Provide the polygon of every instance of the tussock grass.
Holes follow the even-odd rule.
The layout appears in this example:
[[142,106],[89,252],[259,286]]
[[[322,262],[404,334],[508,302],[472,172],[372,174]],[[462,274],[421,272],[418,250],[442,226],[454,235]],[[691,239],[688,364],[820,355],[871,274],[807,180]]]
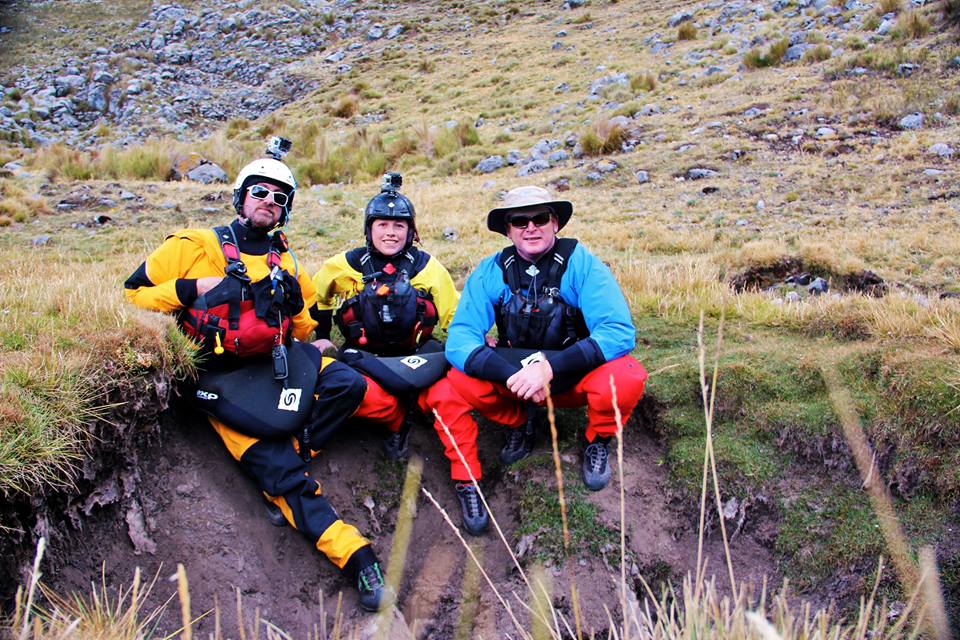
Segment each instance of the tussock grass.
[[960,24],[960,0],[945,0],[941,6],[942,16],[947,23],[955,27]]
[[805,51],[803,57],[804,62],[820,62],[831,58],[832,54],[832,50],[830,46],[825,44],[819,44]]
[[612,124],[607,118],[601,118],[593,122],[588,129],[579,136],[579,143],[584,153],[588,155],[603,155],[620,151],[622,143],[627,139],[627,133],[620,125]]
[[912,10],[901,13],[898,18],[895,30],[895,35],[901,38],[910,39],[918,39],[927,35],[931,29],[931,25],[928,19],[918,10]]
[[39,215],[52,213],[51,209],[43,199],[29,194],[25,188],[13,181],[0,179],[0,226],[7,226],[13,222],[24,222]]
[[350,94],[346,94],[339,97],[336,102],[329,107],[329,112],[334,116],[340,118],[351,118],[359,112],[359,102],[356,95]]
[[109,179],[151,180],[162,181],[169,179],[175,158],[196,152],[219,165],[229,175],[239,169],[239,163],[249,154],[244,146],[236,142],[229,141],[227,135],[212,136],[202,144],[196,145],[170,138],[151,139],[142,144],[120,149],[107,144],[95,151],[87,152],[71,149],[58,143],[41,148],[27,159],[27,166],[44,171],[50,180],[64,178],[72,180]]
[[642,92],[651,92],[656,88],[657,82],[656,76],[650,72],[646,72],[634,75],[630,79],[630,89],[634,94],[638,94]]
[[[80,269],[76,261],[63,255],[56,260],[22,263],[9,251],[0,262],[0,309],[4,310],[5,325],[0,331],[0,395],[4,403],[0,415],[0,493],[27,492],[51,486],[69,486],[76,477],[77,465],[89,441],[88,428],[104,412],[107,393],[129,377],[155,370],[182,377],[192,373],[192,348],[167,318],[131,309],[118,288],[110,295],[96,295],[105,281],[115,281],[112,269],[102,264],[86,264]],[[62,287],[64,270],[72,270],[69,290]],[[32,283],[28,297],[20,285],[28,281]]]
[[677,39],[682,41],[687,40],[695,40],[697,37],[697,30],[693,23],[688,21],[689,22],[684,22],[679,25],[677,35]]
[[784,55],[789,47],[789,40],[786,38],[782,38],[769,45],[765,50],[761,48],[754,48],[744,54],[743,63],[748,69],[756,69],[777,66],[782,60]]
[[884,15],[888,13],[900,11],[903,7],[903,0],[879,0],[876,7],[877,14]]

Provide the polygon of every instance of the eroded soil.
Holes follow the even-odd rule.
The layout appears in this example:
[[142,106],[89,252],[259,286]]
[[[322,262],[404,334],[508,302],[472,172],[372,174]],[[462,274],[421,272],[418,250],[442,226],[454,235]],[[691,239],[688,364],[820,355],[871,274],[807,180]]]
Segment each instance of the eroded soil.
[[[84,522],[69,548],[53,549],[47,583],[59,593],[88,592],[102,571],[109,588],[130,584],[136,566],[157,579],[144,612],[174,597],[158,618],[158,629],[171,633],[181,624],[175,576],[178,563],[186,567],[194,617],[218,604],[223,637],[238,637],[237,590],[241,597],[243,622],[250,630],[258,616],[297,638],[308,637],[321,622],[325,610],[329,626],[341,590],[346,627],[369,630],[375,618],[357,611],[354,589],[295,530],[271,526],[254,483],[243,475],[201,417],[181,408],[165,415],[158,440],[140,453],[139,484],[132,501],[97,507]],[[479,577],[462,543],[431,504],[420,494],[394,618],[392,637],[504,637],[513,624],[493,590]],[[636,586],[638,574],[650,581],[680,577],[695,569],[697,550],[697,506],[679,502],[668,489],[665,467],[657,463],[664,453],[651,431],[634,418],[628,426],[624,456],[624,481],[629,585]],[[344,520],[355,524],[372,540],[380,556],[389,563],[404,468],[381,460],[381,433],[358,424],[332,442],[313,464],[313,471]],[[605,610],[619,611],[619,548],[606,548],[600,555],[577,549],[563,567],[547,566],[544,573],[553,584],[554,604],[562,612],[571,612],[570,586],[575,581],[586,626],[600,631],[611,625]],[[485,485],[491,507],[513,548],[518,548],[517,496],[527,478],[553,487],[553,470],[545,464],[518,471],[496,469],[493,465],[502,442],[502,431],[489,425],[481,429],[481,459],[492,463]],[[526,625],[529,617],[517,600],[530,601],[524,582],[494,532],[467,540],[500,593]],[[459,525],[459,513],[439,441],[425,422],[420,422],[411,437],[412,450],[423,459],[423,483]],[[764,574],[775,577],[775,563],[761,527],[746,526],[732,541],[736,580],[759,582]],[[620,487],[615,468],[614,479],[606,490],[586,497],[598,507],[598,524],[617,527],[620,520]],[[725,585],[726,566],[719,534],[706,540],[708,566]],[[195,629],[204,638],[216,628],[213,614],[197,621]],[[568,447],[562,452],[566,462],[577,464],[579,451]],[[541,439],[537,451],[546,456],[550,443]]]

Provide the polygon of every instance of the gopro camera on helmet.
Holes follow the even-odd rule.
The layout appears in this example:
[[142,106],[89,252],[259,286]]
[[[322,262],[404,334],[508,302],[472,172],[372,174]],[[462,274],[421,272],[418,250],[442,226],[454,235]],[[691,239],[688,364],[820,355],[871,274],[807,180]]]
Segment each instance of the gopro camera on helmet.
[[388,172],[383,175],[381,186],[381,191],[395,192],[399,190],[402,184],[402,175],[398,172]]
[[283,156],[289,152],[292,146],[291,140],[280,136],[271,136],[268,141],[266,149],[266,154],[276,160],[281,160]]

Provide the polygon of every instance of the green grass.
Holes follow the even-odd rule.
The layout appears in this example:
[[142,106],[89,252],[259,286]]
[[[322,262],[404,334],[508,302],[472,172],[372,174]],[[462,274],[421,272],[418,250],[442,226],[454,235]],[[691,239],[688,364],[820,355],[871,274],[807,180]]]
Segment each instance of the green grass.
[[841,569],[848,571],[858,562],[872,562],[884,549],[883,540],[875,515],[865,494],[847,487],[835,486],[797,496],[791,503],[783,505],[783,520],[775,544],[777,551],[790,568],[789,574],[794,578],[796,586],[803,590],[817,585]]
[[[530,535],[536,537],[530,552],[533,558],[540,561],[549,561],[558,565],[564,561],[563,534],[559,498],[553,483],[526,481],[517,506],[520,519],[516,534],[517,540]],[[619,544],[619,532],[597,522],[597,509],[587,498],[587,492],[579,478],[579,470],[564,464],[565,497],[571,550],[574,555],[584,555],[598,557],[605,546]]]
[[750,69],[757,69],[775,66],[779,65],[782,60],[784,55],[789,47],[789,42],[787,38],[782,38],[769,45],[766,49],[758,48],[752,49],[745,54],[743,60],[744,65]]
[[[130,383],[142,376],[185,377],[193,372],[192,347],[170,321],[155,315],[145,316],[128,307],[119,287],[110,295],[90,295],[102,291],[104,282],[116,281],[104,276],[116,267],[116,258],[107,253],[90,262],[82,261],[83,253],[39,253],[40,261],[22,265],[10,243],[14,238],[5,238],[2,243],[0,302],[6,325],[0,338],[0,494],[47,491],[51,487],[67,487],[77,478],[78,464],[91,445],[89,431],[95,419],[105,413],[110,396],[125,388],[124,399],[138,388]],[[13,283],[34,282],[28,297]],[[64,289],[60,283],[69,272],[71,288]]]

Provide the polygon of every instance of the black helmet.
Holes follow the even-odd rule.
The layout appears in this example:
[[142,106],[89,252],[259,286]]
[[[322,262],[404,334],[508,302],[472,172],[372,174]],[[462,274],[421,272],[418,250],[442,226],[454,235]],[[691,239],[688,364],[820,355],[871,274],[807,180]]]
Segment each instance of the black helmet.
[[407,221],[409,226],[406,240],[403,250],[408,250],[414,241],[419,242],[415,220],[416,213],[413,203],[405,196],[399,193],[399,188],[402,183],[402,179],[399,173],[388,173],[384,175],[380,193],[372,198],[366,206],[364,217],[364,231],[368,248],[372,248],[371,227],[374,220],[386,219]]

